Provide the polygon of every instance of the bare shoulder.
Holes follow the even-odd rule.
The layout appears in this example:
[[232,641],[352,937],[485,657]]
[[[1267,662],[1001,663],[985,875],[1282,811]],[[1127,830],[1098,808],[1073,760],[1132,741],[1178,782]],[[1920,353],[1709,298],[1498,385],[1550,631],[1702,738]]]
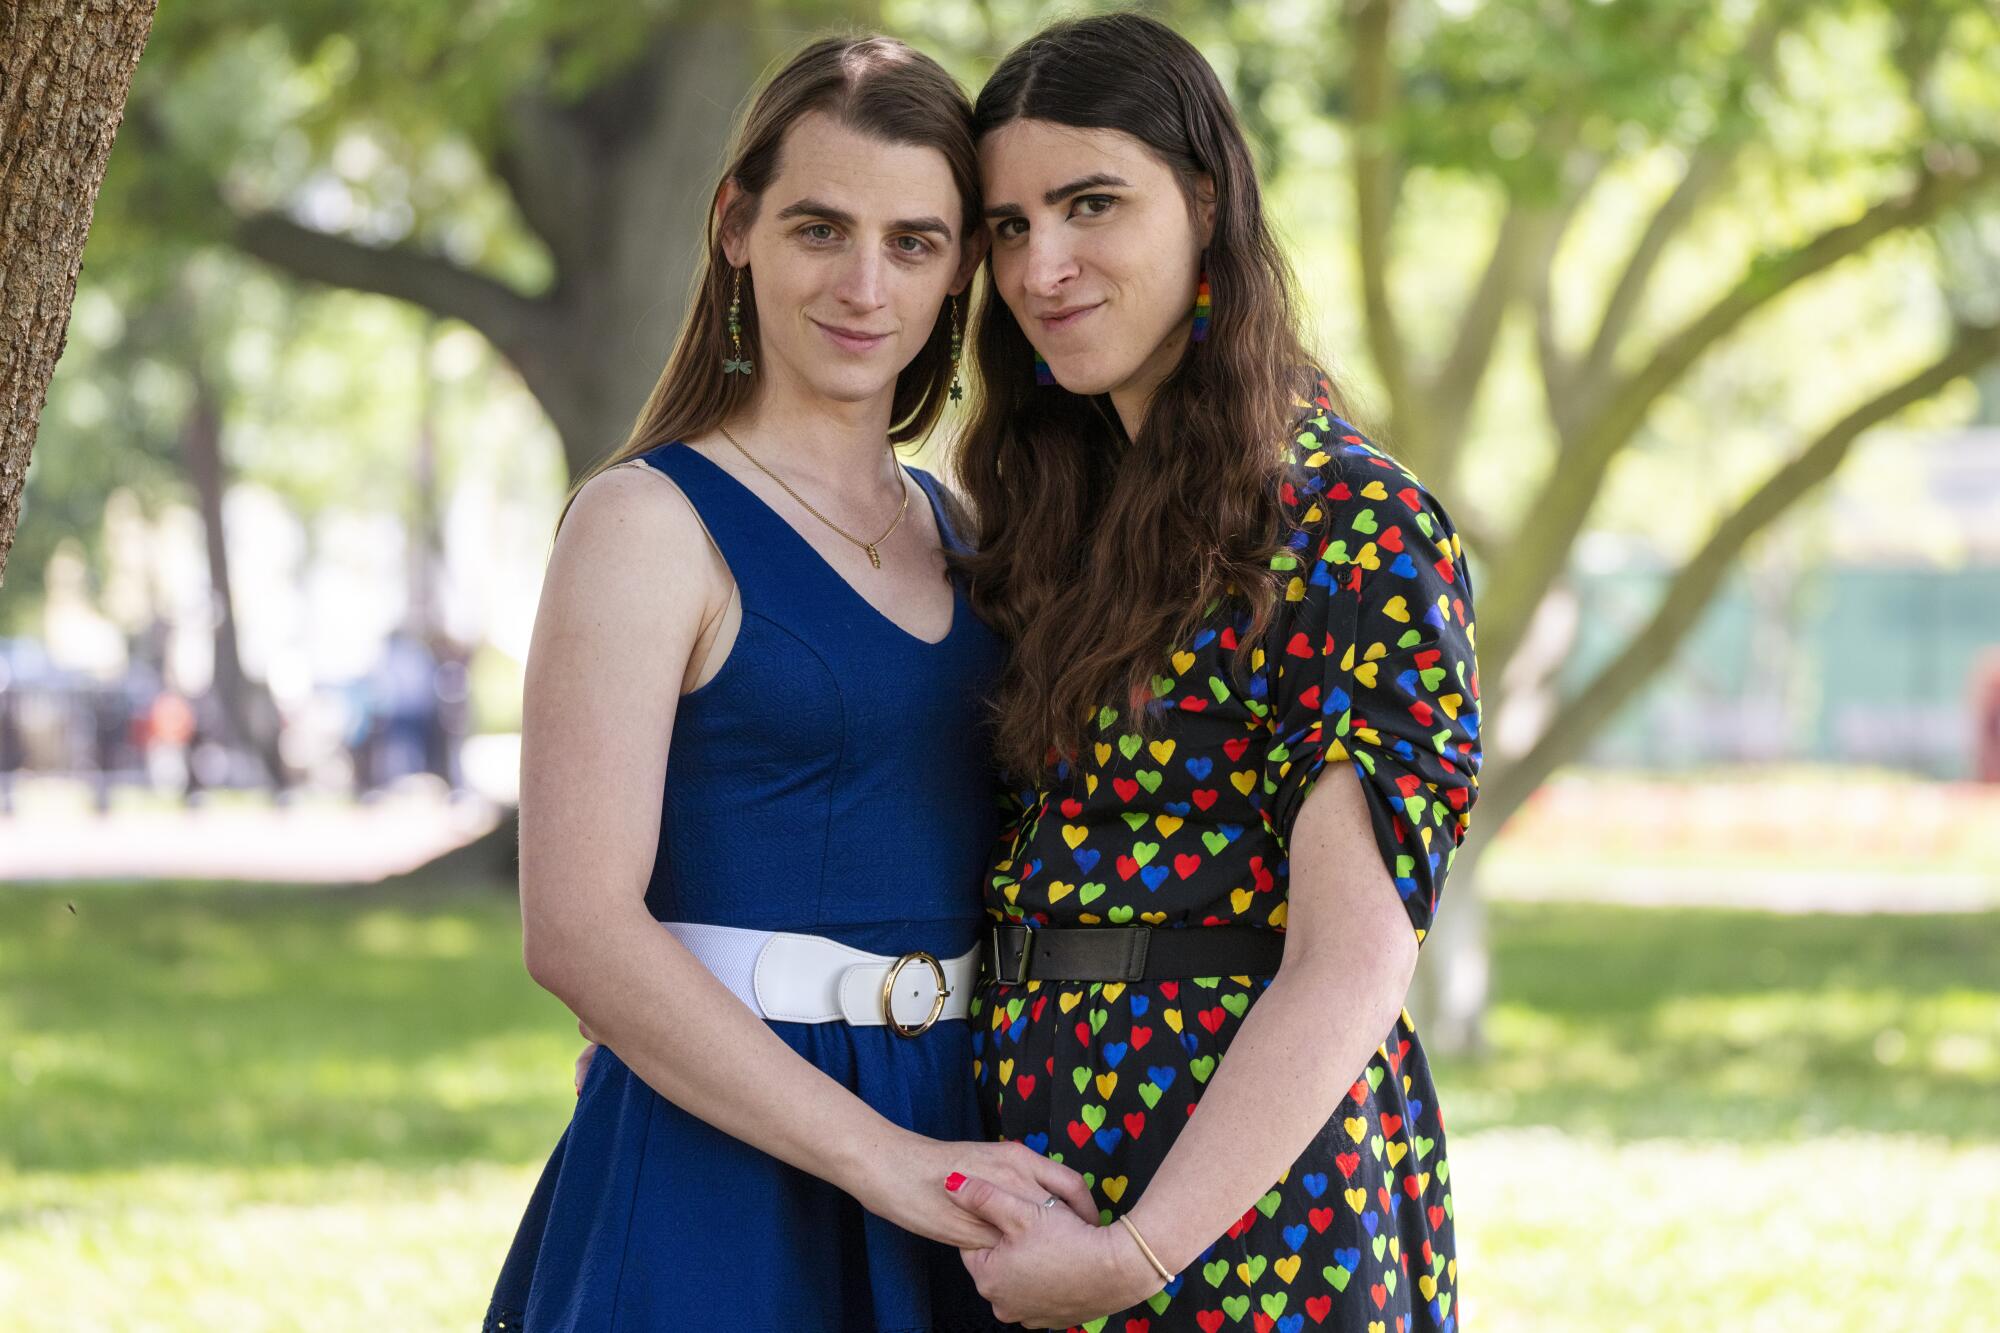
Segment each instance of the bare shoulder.
[[641,461],[612,467],[588,479],[578,490],[560,526],[545,578],[544,603],[554,597],[582,613],[600,608],[616,614],[628,627],[680,628],[691,634],[728,593],[727,575],[692,504],[668,477]]

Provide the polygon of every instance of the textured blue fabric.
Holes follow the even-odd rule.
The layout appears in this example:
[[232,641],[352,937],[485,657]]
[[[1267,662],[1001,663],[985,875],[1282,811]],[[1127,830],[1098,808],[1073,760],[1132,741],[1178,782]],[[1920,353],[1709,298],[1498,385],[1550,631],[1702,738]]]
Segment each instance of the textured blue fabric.
[[[642,456],[683,490],[709,530],[741,590],[742,626],[720,671],[679,702],[663,795],[660,841],[645,899],[654,918],[816,933],[875,953],[959,955],[974,944],[980,924],[979,882],[998,827],[983,701],[1001,664],[1002,646],[956,588],[953,627],[936,645],[917,639],[880,614],[754,493],[697,451],[672,443]],[[853,1330],[983,1330],[996,1326],[951,1248],[915,1237],[865,1212],[851,1197],[691,1116],[655,1093],[607,1047],[595,1055],[571,1121],[543,1171],[495,1290],[485,1327],[539,1333],[632,1333],[690,1329]],[[957,1019],[905,1040],[884,1027],[771,1023],[782,1040],[894,1122],[939,1139],[981,1139],[967,1023]],[[914,468],[948,542],[955,542],[932,478]]]

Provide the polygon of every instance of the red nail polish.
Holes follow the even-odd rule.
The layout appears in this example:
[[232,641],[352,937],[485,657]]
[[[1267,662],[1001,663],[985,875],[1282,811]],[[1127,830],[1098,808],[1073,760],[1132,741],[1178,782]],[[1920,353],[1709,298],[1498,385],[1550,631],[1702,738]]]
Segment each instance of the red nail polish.
[[966,1177],[960,1173],[954,1171],[945,1179],[945,1186],[948,1191],[955,1192],[965,1183]]

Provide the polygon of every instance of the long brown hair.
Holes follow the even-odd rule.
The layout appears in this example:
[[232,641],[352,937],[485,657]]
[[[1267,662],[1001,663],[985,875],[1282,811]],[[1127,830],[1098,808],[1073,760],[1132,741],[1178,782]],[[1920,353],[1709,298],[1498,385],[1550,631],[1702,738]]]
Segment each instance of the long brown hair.
[[1011,661],[996,695],[996,747],[1003,766],[1020,778],[1038,777],[1054,756],[1074,756],[1083,744],[1085,719],[1106,703],[1134,713],[1126,725],[1145,730],[1153,675],[1172,644],[1190,632],[1212,601],[1233,593],[1247,600],[1253,617],[1234,663],[1240,672],[1271,621],[1278,594],[1268,566],[1285,535],[1279,489],[1287,431],[1309,373],[1289,268],[1264,218],[1253,161],[1232,106],[1211,67],[1191,44],[1156,19],[1121,13],[1056,23],[1003,58],[974,105],[976,138],[1022,118],[1130,134],[1175,171],[1191,203],[1199,177],[1214,182],[1214,230],[1204,260],[1214,308],[1208,337],[1193,343],[1157,391],[1138,435],[1128,440],[1108,402],[1035,383],[1032,346],[989,282],[973,347],[984,394],[963,442],[958,474],[980,521],[979,551],[962,561],[975,607],[1014,642]]
[[[879,36],[821,38],[795,56],[757,95],[734,136],[727,169],[711,197],[704,263],[697,275],[689,309],[671,355],[624,444],[591,469],[572,489],[562,513],[587,479],[666,442],[703,434],[743,409],[757,392],[752,377],[722,373],[722,360],[733,355],[724,322],[737,275],[724,254],[722,239],[750,223],[778,169],[785,135],[799,119],[815,110],[887,143],[934,148],[944,155],[962,200],[961,241],[980,218],[979,170],[967,96],[950,74],[929,57],[899,41]],[[925,345],[897,378],[892,402],[890,440],[898,444],[925,439],[942,413],[952,375],[950,302],[945,304]],[[740,324],[745,354],[756,361],[757,335],[753,274],[745,269]],[[717,221],[715,205],[725,181],[733,179],[742,191],[726,217]]]

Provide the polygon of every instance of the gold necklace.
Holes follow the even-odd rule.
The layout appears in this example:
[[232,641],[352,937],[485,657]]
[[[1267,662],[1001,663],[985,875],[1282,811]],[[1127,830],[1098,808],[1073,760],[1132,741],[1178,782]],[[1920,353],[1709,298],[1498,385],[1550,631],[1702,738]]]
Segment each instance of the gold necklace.
[[725,427],[718,423],[717,429],[749,462],[777,484],[809,513],[845,539],[862,548],[867,554],[873,567],[879,570],[883,565],[877,548],[893,534],[899,526],[908,508],[909,494],[907,482],[902,486],[902,503],[896,518],[885,532],[873,542],[864,541],[852,535],[821,513],[779,476],[754,457]]

